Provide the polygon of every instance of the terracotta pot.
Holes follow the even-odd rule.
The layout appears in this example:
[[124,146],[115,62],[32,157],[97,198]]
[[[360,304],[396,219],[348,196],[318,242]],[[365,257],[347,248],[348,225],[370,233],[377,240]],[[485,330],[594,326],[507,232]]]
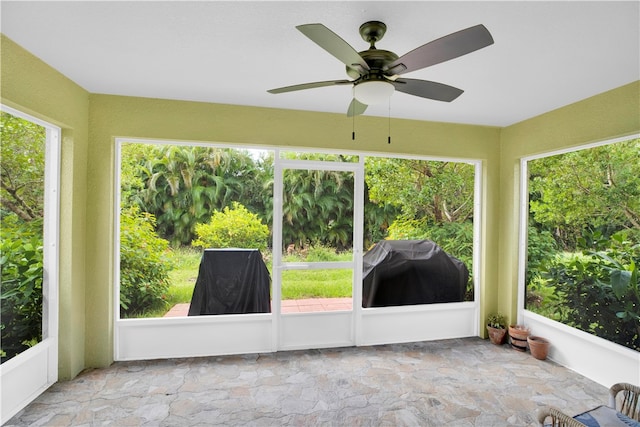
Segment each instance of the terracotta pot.
[[548,340],[544,338],[537,336],[529,336],[527,339],[530,351],[533,357],[539,360],[545,360],[547,357],[550,344]]
[[511,339],[511,346],[516,350],[525,352],[527,348],[527,338],[530,334],[530,330],[522,325],[509,325],[509,335]]
[[487,326],[487,328],[489,336],[491,342],[496,345],[500,345],[504,344],[506,336],[506,329],[502,328],[494,328],[490,326]]

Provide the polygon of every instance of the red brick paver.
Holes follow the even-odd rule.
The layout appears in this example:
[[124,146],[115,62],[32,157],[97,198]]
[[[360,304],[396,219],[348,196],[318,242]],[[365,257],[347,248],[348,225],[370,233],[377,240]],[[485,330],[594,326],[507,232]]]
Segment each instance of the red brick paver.
[[[281,301],[281,309],[282,313],[317,312],[331,311],[348,310],[352,309],[352,298],[308,298],[310,299],[288,300]],[[187,316],[190,304],[187,302],[182,304],[177,304],[166,313],[163,317],[180,317]]]

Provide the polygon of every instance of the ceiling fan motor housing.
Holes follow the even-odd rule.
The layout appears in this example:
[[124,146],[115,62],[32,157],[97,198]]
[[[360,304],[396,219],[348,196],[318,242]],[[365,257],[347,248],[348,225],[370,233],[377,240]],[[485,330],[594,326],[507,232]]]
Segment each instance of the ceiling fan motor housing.
[[[374,75],[378,74],[382,77],[384,75],[383,68],[388,64],[399,58],[394,52],[374,48],[359,52],[360,56],[365,60],[370,69],[365,75]],[[363,76],[357,69],[347,66],[346,69],[348,75],[353,78],[357,79]]]
[[381,40],[386,32],[387,27],[383,22],[377,21],[370,21],[360,25],[359,32],[363,39],[370,44],[370,49],[358,53],[371,69],[367,72],[360,67],[355,68],[348,65],[346,67],[347,74],[354,79],[359,79],[368,77],[368,80],[384,80],[383,67],[397,59],[398,55],[390,51],[384,50],[380,50],[375,47],[375,43]]

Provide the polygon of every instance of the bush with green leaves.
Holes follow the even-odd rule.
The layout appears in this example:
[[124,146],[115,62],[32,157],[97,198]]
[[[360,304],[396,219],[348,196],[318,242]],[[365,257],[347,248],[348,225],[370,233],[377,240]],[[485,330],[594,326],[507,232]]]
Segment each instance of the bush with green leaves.
[[166,295],[169,288],[168,274],[170,269],[167,254],[169,243],[155,234],[155,218],[152,214],[140,212],[137,207],[130,207],[120,213],[120,311],[122,317],[132,317],[147,310],[161,307],[166,304]]
[[526,283],[530,283],[534,278],[539,276],[539,272],[546,260],[553,258],[554,254],[558,252],[556,241],[551,233],[546,230],[541,230],[533,226],[528,226],[527,253]]
[[574,254],[570,256],[557,257],[548,266],[543,276],[549,286],[553,286],[558,299],[554,304],[562,313],[564,323],[621,345],[640,351],[640,287],[638,269],[640,262],[640,245],[626,240],[623,232],[613,235],[606,249],[595,251],[586,251],[582,254]]
[[42,292],[43,278],[43,223],[41,219],[25,222],[18,219],[16,215],[11,214],[2,218],[0,251],[1,251],[0,263],[2,282],[1,305],[1,350],[3,362],[17,355],[42,339],[42,308],[43,296]]
[[388,239],[393,240],[416,240],[427,239],[434,242],[449,254],[461,260],[471,272],[473,253],[473,226],[472,222],[461,222],[463,223],[450,222],[435,224],[430,224],[425,220],[410,220],[396,219],[389,228],[389,234]]
[[195,228],[195,232],[197,239],[192,242],[193,246],[201,248],[252,248],[263,250],[267,247],[269,235],[269,229],[260,219],[256,214],[250,212],[241,204],[237,202],[233,202],[231,208],[227,206],[221,211],[214,211],[209,223],[201,224],[197,224]]

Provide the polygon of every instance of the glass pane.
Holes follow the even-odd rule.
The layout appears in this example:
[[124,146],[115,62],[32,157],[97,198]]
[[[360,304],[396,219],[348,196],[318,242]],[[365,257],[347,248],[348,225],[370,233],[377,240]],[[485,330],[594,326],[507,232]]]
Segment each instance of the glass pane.
[[272,222],[273,173],[273,151],[167,144],[123,143],[121,147],[120,278],[120,318],[143,317],[186,316],[189,312],[196,283],[200,282],[211,290],[210,297],[220,290],[219,301],[209,300],[208,305],[218,307],[214,312],[198,310],[199,314],[231,314],[224,310],[239,312],[231,297],[231,282],[235,283],[235,292],[239,292],[237,282],[220,279],[220,275],[204,277],[212,270],[201,273],[201,261],[206,251],[233,248],[258,250],[261,258],[259,265],[270,269],[270,250]]
[[640,287],[638,269],[640,262],[640,148],[640,139],[626,141],[528,161],[529,179],[529,216],[525,307],[534,312],[616,343],[640,351]]
[[1,316],[1,354],[3,363],[42,340],[43,282],[43,223],[44,209],[46,128],[2,111],[1,116],[1,129],[2,187],[0,191],[1,207],[1,240],[0,244],[2,257]]
[[286,270],[282,272],[282,313],[335,311],[340,310],[352,310],[352,291],[353,269],[313,269],[311,270]]
[[354,176],[353,172],[305,170],[296,170],[286,169],[283,176],[283,257],[287,263],[303,260],[309,262],[330,261],[346,252],[351,253],[353,242],[353,204]]
[[[474,186],[475,166],[467,163],[394,158],[366,157],[365,162],[364,250],[363,307],[409,305],[436,302],[470,301],[474,300],[472,279]],[[428,240],[437,246],[437,256],[431,256],[432,250],[416,243],[409,249],[410,241]],[[398,269],[395,264],[408,255],[412,255]],[[370,283],[372,279],[367,276],[376,274],[376,284]],[[446,277],[446,280],[435,281],[435,276]],[[382,257],[378,252],[391,254]],[[448,288],[447,292],[442,292],[442,287]]]

